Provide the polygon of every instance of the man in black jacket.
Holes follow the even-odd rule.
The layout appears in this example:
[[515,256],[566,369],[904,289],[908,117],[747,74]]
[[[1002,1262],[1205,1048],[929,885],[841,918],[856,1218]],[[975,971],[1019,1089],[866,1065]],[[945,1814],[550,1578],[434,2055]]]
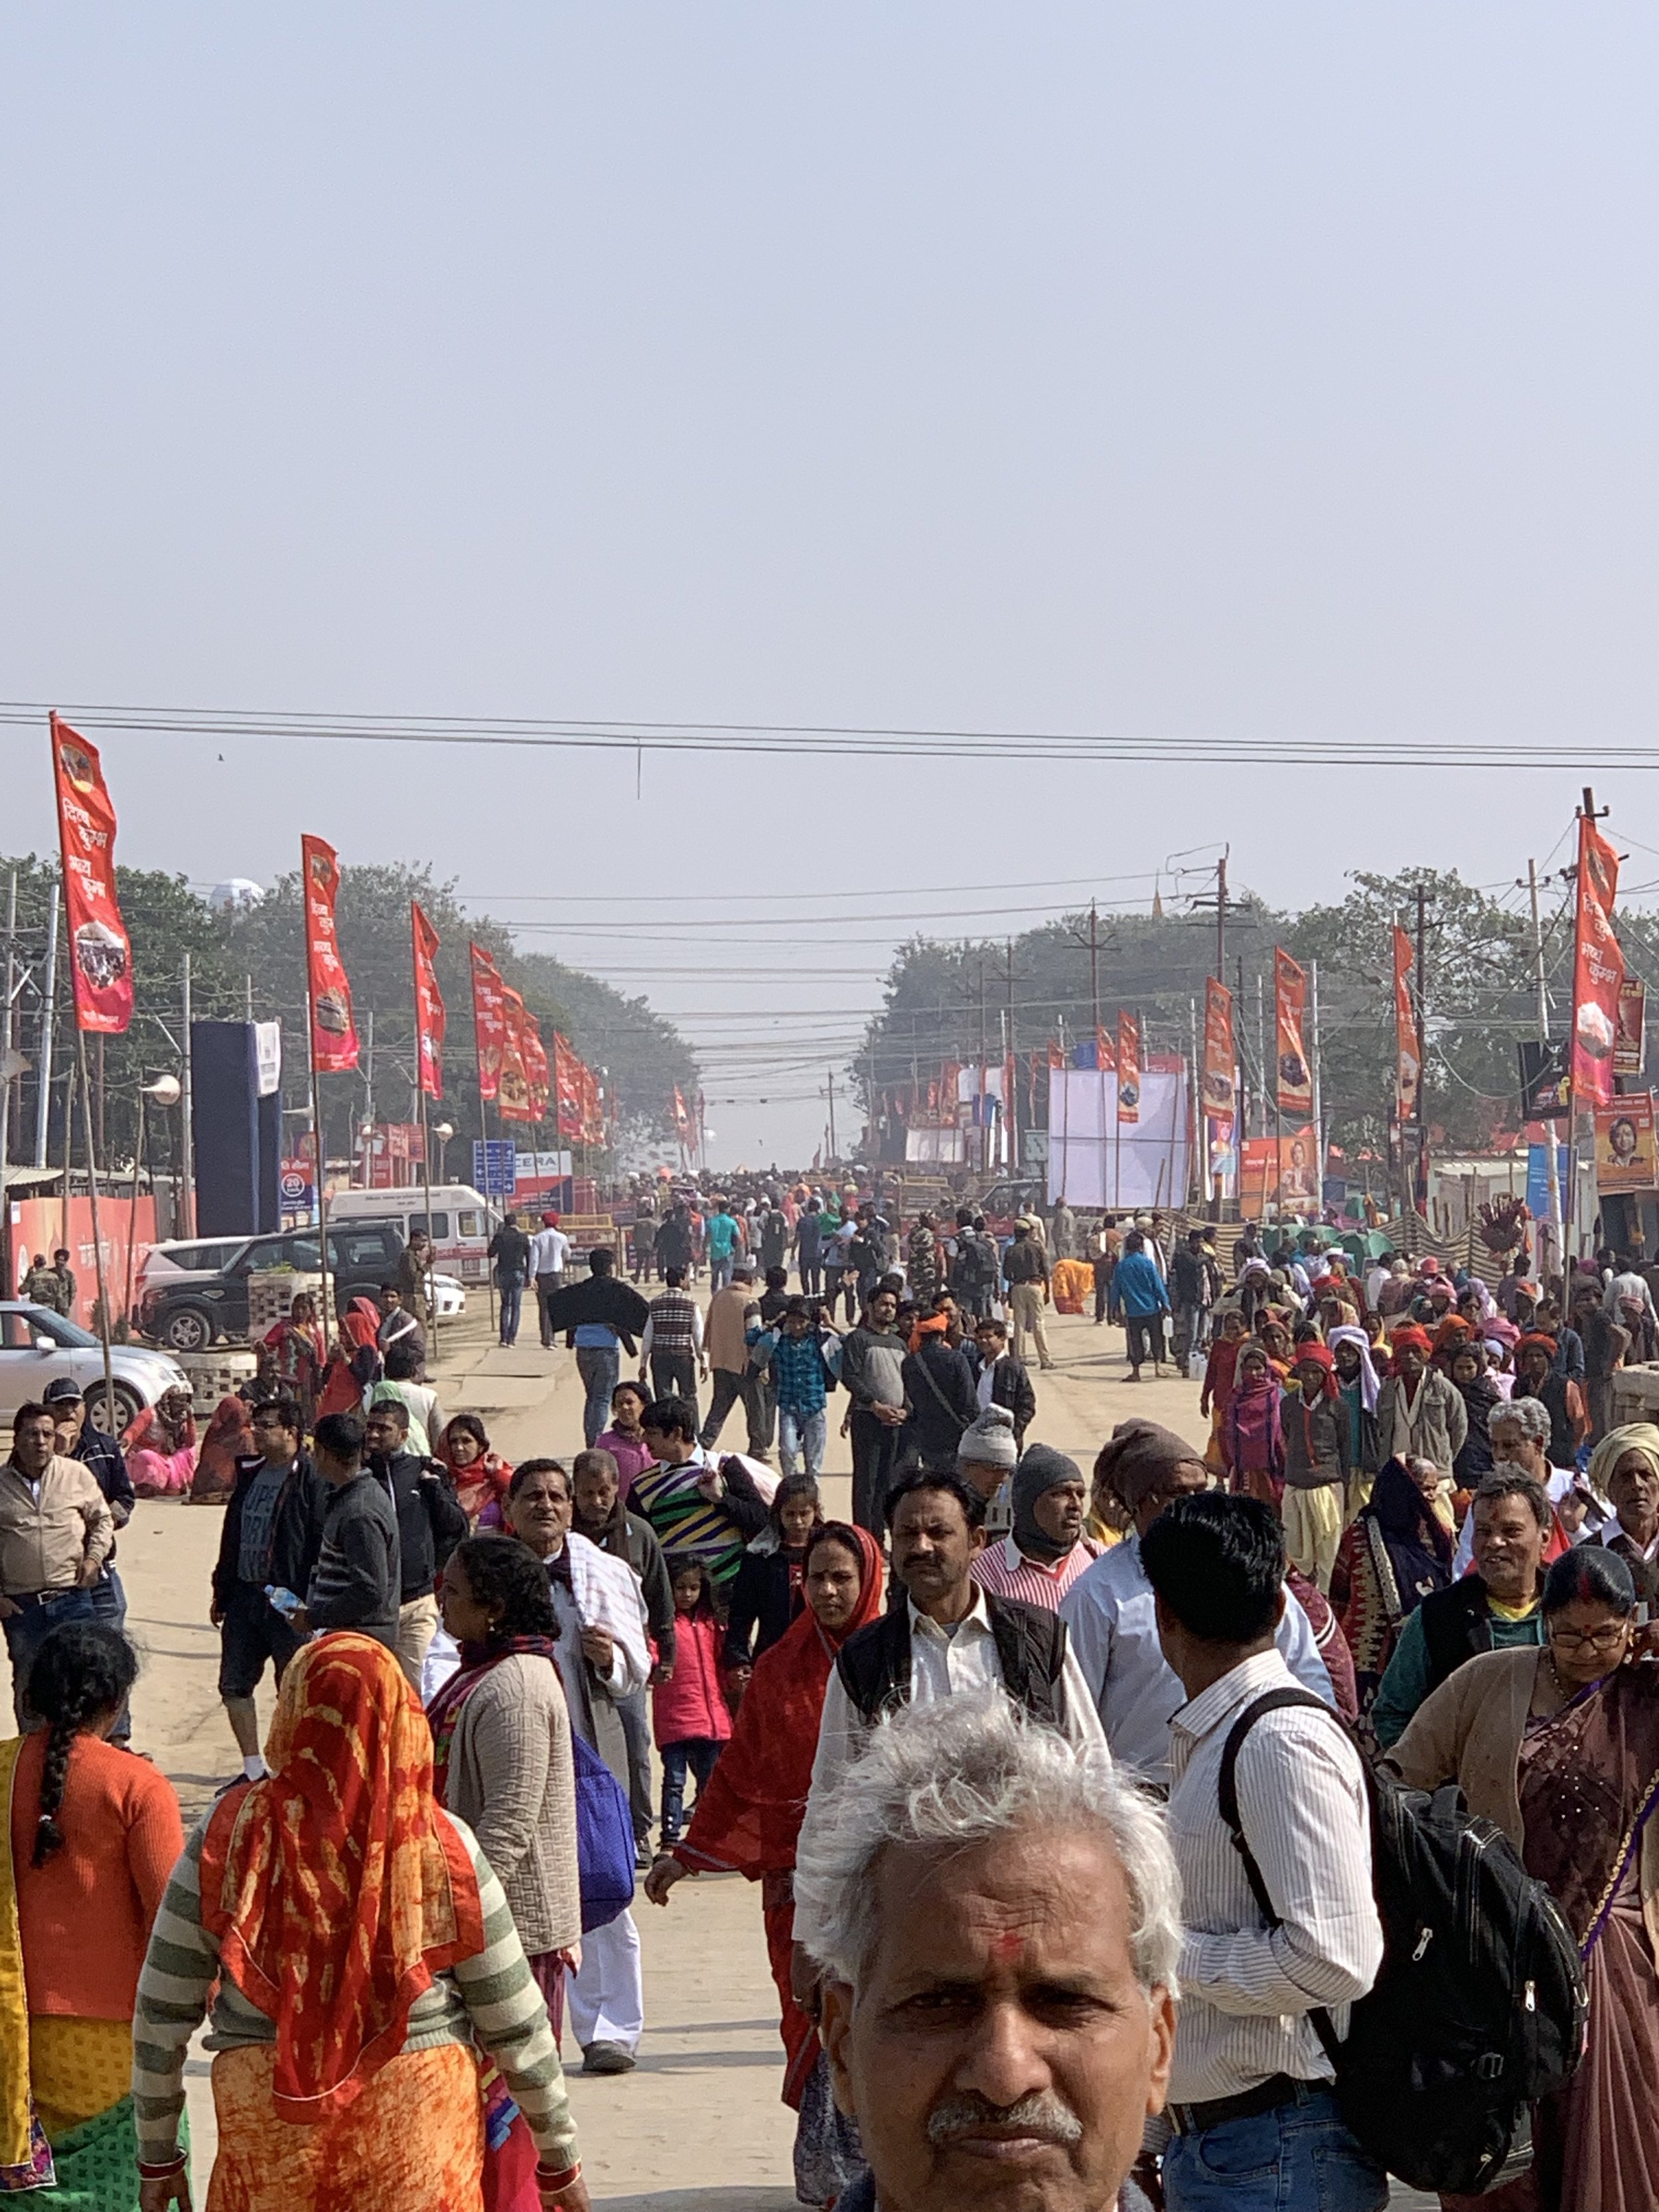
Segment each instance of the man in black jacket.
[[[1006,1323],[988,1316],[975,1322],[974,1348],[967,1354],[975,1390],[975,1413],[991,1403],[1006,1407],[1013,1416],[1016,1449],[1023,1452],[1025,1435],[1036,1413],[1036,1395],[1025,1364],[1008,1351]],[[988,1387],[985,1380],[988,1369],[991,1371]]]
[[210,1620],[221,1634],[220,1692],[249,1779],[260,1779],[266,1771],[260,1752],[254,1694],[269,1661],[278,1682],[303,1637],[265,1595],[268,1586],[304,1597],[319,1552],[327,1493],[310,1457],[301,1450],[301,1413],[294,1400],[280,1398],[257,1407],[251,1416],[256,1454],[238,1460],[233,1492],[226,1507],[218,1557],[213,1573]]
[[1104,1750],[1105,1740],[1095,1704],[1058,1616],[984,1590],[971,1577],[971,1562],[984,1544],[983,1502],[956,1475],[919,1470],[895,1485],[888,1499],[893,1571],[906,1593],[906,1602],[847,1638],[830,1674],[813,1767],[808,1814],[861,1750],[866,1732],[896,1704],[933,1701],[999,1685],[1035,1720],[1058,1729],[1078,1750]]
[[508,1213],[488,1245],[488,1255],[495,1267],[496,1284],[501,1295],[499,1341],[504,1348],[514,1346],[520,1325],[523,1293],[531,1274],[531,1241],[513,1214]]
[[629,1510],[620,1495],[617,1463],[611,1452],[598,1448],[578,1453],[571,1463],[574,1530],[612,1556],[625,1559],[641,1583],[649,1633],[657,1653],[649,1682],[631,1695],[614,1699],[629,1751],[630,1809],[639,1866],[651,1866],[651,1734],[647,1687],[672,1675],[676,1656],[676,1616],[672,1585],[661,1547],[649,1522]]
[[424,1660],[439,1620],[436,1584],[454,1547],[468,1533],[468,1522],[441,1464],[407,1449],[409,1412],[401,1401],[388,1398],[376,1401],[366,1417],[365,1435],[368,1470],[386,1488],[397,1513],[401,1564],[401,1584],[396,1653],[408,1679],[419,1692]]
[[954,1473],[960,1439],[977,1414],[973,1380],[964,1353],[949,1345],[943,1330],[935,1320],[916,1350],[905,1355],[901,1370],[908,1412],[900,1446],[901,1456],[934,1471]]

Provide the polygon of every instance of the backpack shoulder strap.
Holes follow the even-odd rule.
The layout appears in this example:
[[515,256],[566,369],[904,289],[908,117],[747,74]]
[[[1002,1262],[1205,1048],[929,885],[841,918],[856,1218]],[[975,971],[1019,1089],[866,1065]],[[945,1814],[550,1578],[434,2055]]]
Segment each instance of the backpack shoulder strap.
[[[1232,1724],[1224,1747],[1218,1781],[1218,1806],[1240,1858],[1255,1900],[1270,1929],[1283,1925],[1243,1830],[1238,1806],[1236,1774],[1237,1760],[1244,1741],[1257,1720],[1275,1711],[1304,1706],[1336,1719],[1334,1711],[1312,1692],[1301,1688],[1286,1686],[1265,1693],[1245,1708]],[[1328,2008],[1316,2006],[1307,2014],[1329,2059],[1336,2066],[1340,2047]]]

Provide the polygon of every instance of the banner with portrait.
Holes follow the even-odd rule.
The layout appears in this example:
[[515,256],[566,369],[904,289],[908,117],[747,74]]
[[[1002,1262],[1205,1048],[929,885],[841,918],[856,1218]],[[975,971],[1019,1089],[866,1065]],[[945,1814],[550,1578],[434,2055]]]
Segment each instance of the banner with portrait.
[[1623,1094],[1594,1108],[1596,1179],[1601,1194],[1652,1189],[1659,1186],[1659,1167],[1656,1161],[1654,1099],[1650,1092]]
[[50,723],[76,1025],[80,1030],[104,1034],[125,1034],[131,1020],[134,1000],[131,950],[118,902],[114,855],[116,816],[104,781],[99,752],[54,714]]

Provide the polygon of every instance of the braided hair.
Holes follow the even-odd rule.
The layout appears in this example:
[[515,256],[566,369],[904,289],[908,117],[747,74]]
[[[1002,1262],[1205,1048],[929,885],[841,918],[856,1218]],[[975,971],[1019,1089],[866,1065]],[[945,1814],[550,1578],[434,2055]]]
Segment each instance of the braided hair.
[[129,1695],[138,1673],[137,1655],[126,1638],[106,1624],[66,1624],[52,1631],[42,1643],[28,1674],[27,1698],[31,1710],[47,1723],[48,1731],[40,1793],[40,1809],[31,1863],[40,1868],[66,1840],[58,1824],[73,1741],[102,1715],[118,1710]]

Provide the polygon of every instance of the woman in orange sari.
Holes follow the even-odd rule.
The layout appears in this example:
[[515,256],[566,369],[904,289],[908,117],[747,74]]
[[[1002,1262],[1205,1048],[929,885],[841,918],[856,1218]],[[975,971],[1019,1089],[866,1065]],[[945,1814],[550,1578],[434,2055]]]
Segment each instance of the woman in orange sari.
[[881,1549],[867,1531],[831,1522],[812,1532],[804,1565],[806,1606],[780,1641],[757,1658],[732,1736],[698,1799],[688,1831],[673,1851],[659,1858],[643,1886],[651,1902],[665,1906],[673,1886],[690,1873],[736,1871],[761,1882],[769,1955],[781,2006],[781,2033],[787,2054],[782,2099],[798,2115],[794,2162],[797,2195],[804,2203],[830,2203],[864,2164],[854,2127],[835,2110],[815,2024],[795,1997],[793,1978],[794,1905],[793,1881],[797,1838],[804,1818],[823,1702],[837,1653],[848,1637],[882,1612],[884,1575]]
[[211,2005],[218,2146],[208,2212],[482,2212],[485,2137],[478,2046],[495,2063],[536,2142],[541,2204],[589,2212],[556,2045],[500,1884],[466,1826],[434,1803],[430,1729],[394,1656],[374,1638],[341,1632],[306,1644],[285,1672],[267,1752],[269,1778],[228,1790],[187,1842],[160,1905],[140,1983],[134,2025],[133,2085],[143,2212],[190,2203],[177,2137],[186,2046]]

